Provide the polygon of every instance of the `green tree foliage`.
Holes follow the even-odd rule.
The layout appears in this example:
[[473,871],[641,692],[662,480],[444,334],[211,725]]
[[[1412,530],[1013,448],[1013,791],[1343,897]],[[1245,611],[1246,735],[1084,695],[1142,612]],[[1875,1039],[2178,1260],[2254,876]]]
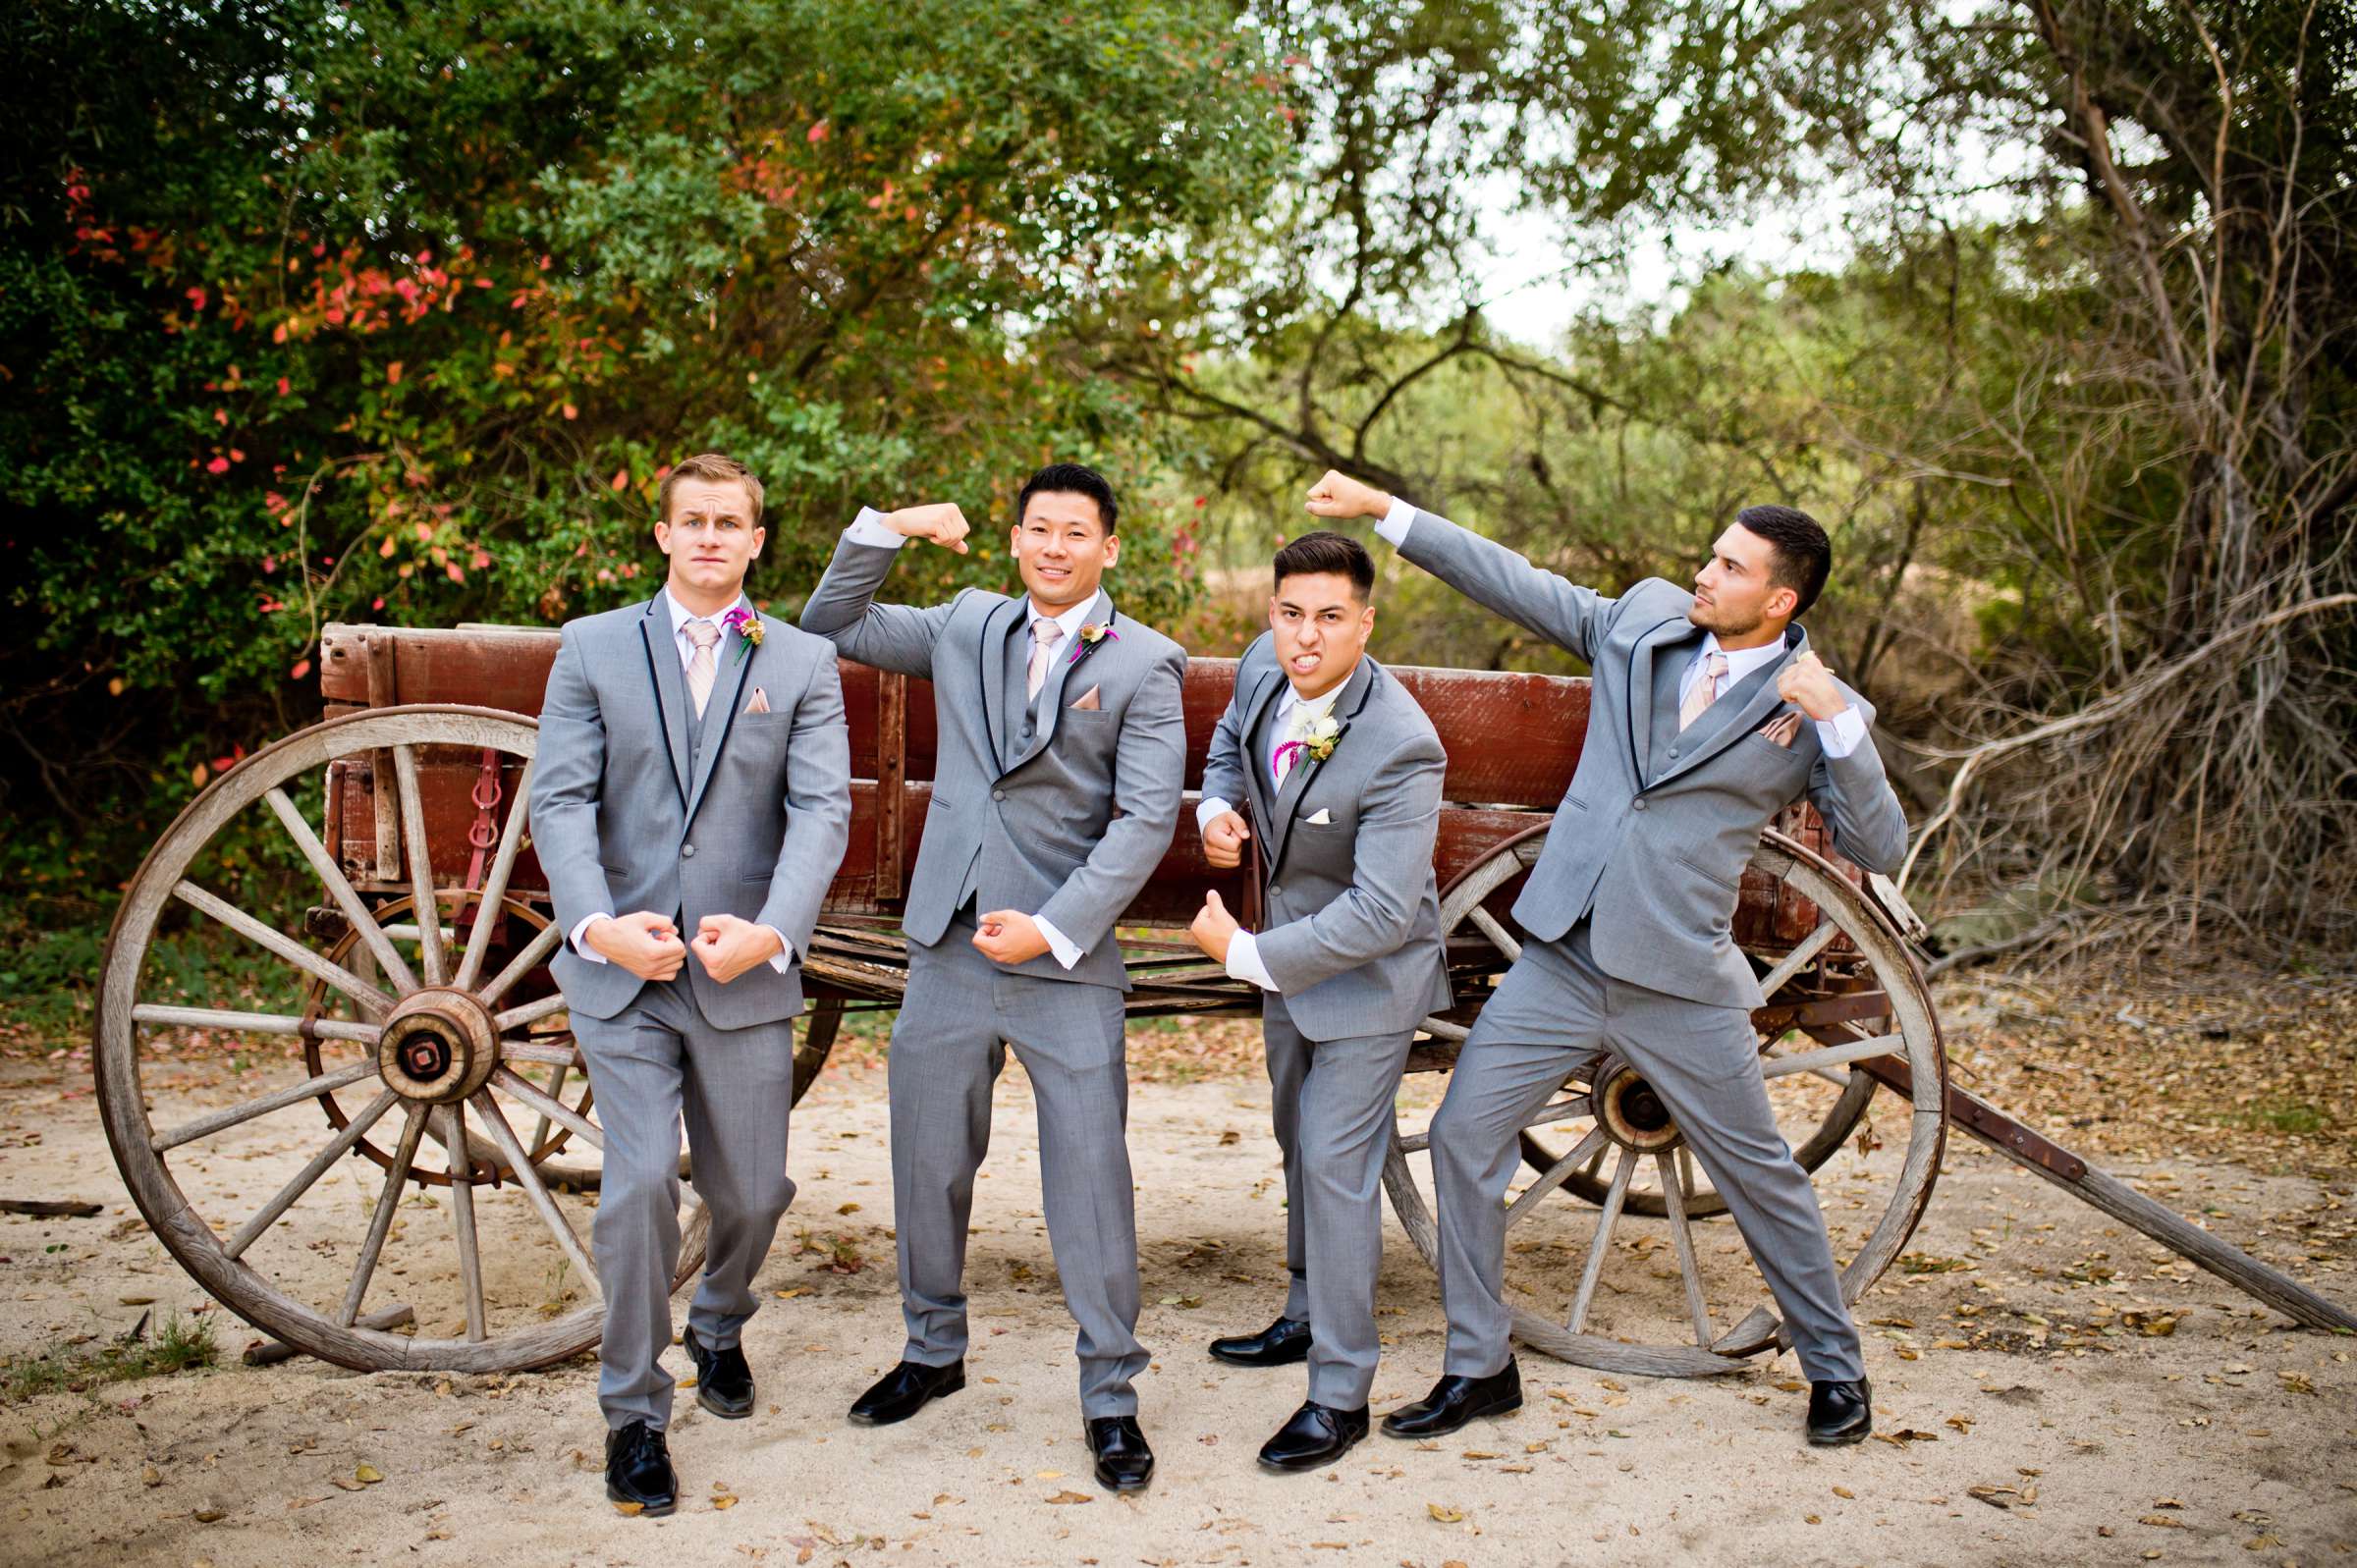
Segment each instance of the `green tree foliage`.
[[[647,593],[660,577],[647,530],[665,463],[708,446],[744,458],[766,480],[771,540],[752,587],[794,609],[856,503],[954,498],[1001,524],[1023,474],[1049,457],[1097,461],[1129,491],[1117,593],[1147,617],[1178,603],[1191,512],[1172,491],[1184,441],[1143,419],[1132,389],[1070,370],[1071,330],[1153,332],[1197,306],[1177,265],[1193,240],[1257,206],[1284,153],[1285,104],[1230,11],[1194,0],[1070,6],[1016,0],[690,0],[630,7],[590,0],[459,8],[356,0],[153,5],[137,0],[37,0],[3,23],[27,88],[0,224],[0,491],[6,498],[8,807],[71,834],[105,822],[117,831],[81,876],[111,881],[202,770],[305,721],[318,629],[329,620],[554,622]],[[911,594],[1006,578],[1009,563],[988,537],[969,559],[932,553],[903,568]]]

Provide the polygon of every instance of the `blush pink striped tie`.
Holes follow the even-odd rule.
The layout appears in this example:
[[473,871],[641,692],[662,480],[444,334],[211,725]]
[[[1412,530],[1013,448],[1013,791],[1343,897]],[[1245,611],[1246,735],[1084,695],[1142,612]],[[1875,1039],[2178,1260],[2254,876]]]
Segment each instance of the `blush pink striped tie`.
[[720,628],[708,621],[696,620],[687,622],[684,630],[695,646],[686,671],[686,681],[697,717],[703,716],[714,685],[716,674],[716,647],[720,637]]
[[1714,651],[1707,656],[1704,672],[1681,703],[1678,728],[1681,731],[1692,724],[1716,700],[1718,684],[1727,671],[1728,661],[1723,653]]

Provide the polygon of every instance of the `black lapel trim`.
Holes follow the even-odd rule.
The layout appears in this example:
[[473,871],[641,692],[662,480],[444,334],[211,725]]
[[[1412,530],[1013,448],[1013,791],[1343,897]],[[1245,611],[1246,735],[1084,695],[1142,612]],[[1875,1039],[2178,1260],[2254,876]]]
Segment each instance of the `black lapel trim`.
[[[685,814],[686,807],[686,793],[671,739],[670,721],[664,702],[661,678],[654,663],[653,643],[645,628],[641,627],[641,646],[663,734],[663,747],[667,762],[675,782],[675,789]],[[660,595],[649,601],[645,616],[651,619],[660,600]]]

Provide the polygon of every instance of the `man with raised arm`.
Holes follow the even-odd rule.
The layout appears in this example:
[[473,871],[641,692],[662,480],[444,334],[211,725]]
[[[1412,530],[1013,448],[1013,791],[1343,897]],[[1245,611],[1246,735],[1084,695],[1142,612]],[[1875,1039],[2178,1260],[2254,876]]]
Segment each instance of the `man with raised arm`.
[[1374,622],[1374,563],[1358,541],[1324,530],[1291,541],[1275,555],[1269,631],[1246,650],[1207,758],[1198,820],[1210,863],[1234,868],[1258,826],[1264,926],[1244,932],[1212,892],[1191,930],[1202,950],[1264,992],[1264,1041],[1288,1197],[1286,1308],[1264,1331],[1213,1340],[1211,1355],[1241,1367],[1309,1362],[1307,1399],[1259,1451],[1264,1468],[1300,1472],[1336,1461],[1369,1432],[1368,1401],[1380,1354],[1374,1305],[1382,1227],[1380,1180],[1394,1120],[1393,1104],[1418,1023],[1450,1004],[1433,860],[1447,758],[1431,723],[1405,687],[1364,652]]
[[1587,661],[1593,681],[1581,761],[1512,913],[1527,941],[1464,1044],[1430,1130],[1449,1335],[1443,1376],[1428,1396],[1385,1417],[1387,1434],[1433,1437],[1521,1404],[1503,1285],[1505,1193],[1519,1161],[1518,1131],[1569,1077],[1588,1077],[1608,1051],[1651,1085],[1726,1201],[1780,1307],[1811,1389],[1805,1432],[1813,1444],[1855,1443],[1871,1432],[1870,1390],[1813,1189],[1778,1129],[1764,1085],[1749,1011],[1764,1002],[1757,977],[1730,935],[1740,877],[1768,821],[1801,797],[1817,805],[1843,855],[1872,872],[1894,869],[1905,850],[1906,823],[1868,735],[1873,710],[1821,663],[1796,620],[1816,600],[1830,571],[1830,542],[1808,514],[1782,505],[1746,508],[1719,537],[1689,590],[1652,578],[1612,599],[1534,566],[1510,550],[1336,471],[1310,490],[1307,509],[1320,518],[1370,518],[1404,557],[1480,604]]
[[1118,613],[1099,583],[1120,553],[1115,492],[1097,472],[1075,463],[1044,467],[1021,488],[1010,542],[1024,591],[1014,597],[971,588],[930,608],[874,603],[902,543],[915,537],[963,553],[968,524],[955,504],[858,514],[800,621],[856,661],[932,681],[939,733],[935,782],[902,923],[909,943],[907,991],[894,1032],[888,1068],[897,1244],[906,1339],[900,1361],[850,1407],[855,1425],[894,1424],[963,1386],[968,1328],[962,1274],[974,1180],[988,1145],[992,1086],[1011,1045],[1028,1072],[1037,1104],[1044,1211],[1067,1303],[1076,1321],[1083,1429],[1099,1483],[1116,1491],[1143,1488],[1155,1462],[1138,1422],[1133,1381],[1149,1359],[1133,1333],[1140,1305],[1131,1179],[1125,1141],[1124,995],[1130,986],[1113,927],[1167,850],[1178,819],[1185,758],[1181,693],[1186,655],[1173,641]]
[[567,623],[547,685],[529,801],[530,830],[566,941],[553,963],[601,1115],[605,1159],[592,1243],[606,1306],[598,1399],[608,1424],[608,1496],[647,1516],[672,1512],[678,1488],[666,1442],[674,1383],[659,1362],[671,1342],[670,1298],[678,1261],[681,1132],[685,1117],[696,1190],[711,1218],[708,1254],[682,1342],[698,1373],[698,1403],[724,1419],[751,1415],[755,1384],[739,1339],[759,1302],[751,1284],[795,1190],[787,1172],[788,1122],[793,1101],[793,1022],[802,1005],[799,963],[849,838],[850,751],[833,645],[762,616],[745,600],[743,582],[765,540],[760,482],[733,459],[704,453],[675,466],[662,483],[654,539],[670,562],[666,586],[650,600]]

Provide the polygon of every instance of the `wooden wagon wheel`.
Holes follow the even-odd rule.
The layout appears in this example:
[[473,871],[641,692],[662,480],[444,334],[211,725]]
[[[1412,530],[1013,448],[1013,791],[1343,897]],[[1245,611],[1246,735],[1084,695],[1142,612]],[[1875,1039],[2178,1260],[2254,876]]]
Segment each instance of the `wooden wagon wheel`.
[[[1868,1033],[1884,1033],[1891,1026],[1885,987],[1899,984],[1915,992],[1922,1010],[1932,1012],[1928,989],[1918,966],[1910,962],[1899,975],[1879,976],[1854,943],[1843,941],[1843,910],[1817,909],[1817,925],[1789,946],[1747,954],[1765,985],[1766,1005],[1753,1014],[1762,1055],[1770,1056],[1798,1037],[1831,1044],[1836,1034],[1825,1026],[1837,1021],[1853,1023]],[[1872,1145],[1876,1134],[1866,1115],[1878,1083],[1865,1073],[1850,1073],[1838,1084],[1824,1076],[1806,1073],[1774,1079],[1771,1098],[1788,1145],[1802,1169],[1814,1172],[1858,1132]],[[1687,1155],[1680,1158],[1687,1218],[1717,1217],[1727,1213],[1725,1200]],[[1593,1160],[1562,1181],[1564,1196],[1601,1208],[1610,1194],[1601,1149]],[[1527,1128],[1519,1135],[1523,1162],[1541,1176],[1554,1167],[1570,1144],[1543,1128]],[[1656,1219],[1667,1217],[1667,1193],[1640,1177],[1623,1197],[1626,1212]],[[1787,876],[1774,882],[1772,895],[1786,903],[1794,891]],[[1768,881],[1765,862],[1755,859],[1747,885]]]
[[[1700,1172],[1668,1116],[1637,1076],[1608,1057],[1589,1084],[1576,1079],[1529,1120],[1531,1128],[1585,1122],[1584,1134],[1509,1203],[1508,1289],[1552,1304],[1548,1313],[1516,1304],[1513,1329],[1526,1344],[1564,1360],[1609,1371],[1658,1376],[1705,1376],[1740,1370],[1742,1359],[1778,1343],[1782,1325],[1732,1227],[1703,1233],[1722,1240],[1706,1254],[1692,1223]],[[1773,832],[1764,836],[1752,865],[1818,905],[1822,924],[1763,979],[1773,996],[1838,934],[1848,937],[1888,1000],[1888,1019],[1870,1028],[1845,1018],[1811,1024],[1798,1048],[1768,1052],[1762,1064],[1774,1094],[1781,1080],[1806,1075],[1829,1082],[1836,1105],[1844,1104],[1864,1075],[1847,1071],[1846,1063],[1889,1054],[1907,1063],[1913,1086],[1903,1129],[1891,1127],[1895,1172],[1868,1173],[1882,1195],[1872,1229],[1848,1251],[1839,1278],[1844,1302],[1854,1304],[1902,1249],[1929,1201],[1945,1140],[1946,1058],[1937,1019],[1909,947],[1888,918],[1819,855]],[[1482,901],[1537,861],[1539,838],[1527,836],[1501,847],[1458,881],[1443,903],[1443,931],[1478,930],[1507,961],[1520,950],[1520,938]],[[1397,1214],[1417,1251],[1437,1269],[1437,1226],[1426,1195],[1428,1129],[1397,1127],[1384,1177]],[[1598,1209],[1548,1201],[1575,1173],[1607,1168],[1610,1176]],[[1657,1199],[1659,1225],[1631,1206],[1641,1174]],[[1436,1039],[1462,1041],[1463,1024],[1435,1017],[1424,1026]],[[1577,1279],[1554,1277],[1556,1256],[1578,1258]],[[1599,1285],[1615,1291],[1605,1325],[1596,1312]],[[1646,1275],[1679,1282],[1675,1291],[1643,1284]],[[1732,1299],[1739,1322],[1712,1306]]]
[[[510,1114],[548,1118],[592,1151],[603,1145],[595,1120],[521,1076],[527,1063],[580,1070],[573,1045],[533,1037],[532,1025],[562,1011],[561,996],[515,1001],[515,985],[545,962],[563,934],[546,923],[493,974],[487,961],[493,921],[460,925],[467,900],[500,908],[522,841],[536,725],[508,712],[458,707],[389,707],[325,722],[260,750],[199,793],[159,840],[129,888],[105,952],[94,1041],[98,1100],[117,1163],[141,1213],[179,1262],[217,1299],[296,1349],[356,1369],[519,1370],[565,1360],[596,1344],[603,1322],[595,1270],[582,1236],[589,1201],[548,1179],[546,1136],[534,1161]],[[315,792],[329,761],[375,756],[390,767],[378,798],[397,803],[412,908],[442,911],[400,942],[383,927],[325,846],[296,796]],[[495,750],[523,765],[480,892],[435,886],[423,825],[419,765],[435,747]],[[301,1169],[258,1207],[208,1217],[183,1188],[182,1162],[202,1174],[209,1140],[277,1111],[298,1127],[307,1101],[318,1148]],[[288,1063],[279,1084],[219,1110],[155,1125],[154,1043],[188,1032],[237,1037]],[[451,1264],[448,1300],[411,1300],[419,1325],[451,1324],[445,1335],[403,1335],[355,1325],[392,1241],[411,1227],[449,1238],[406,1240],[393,1271],[410,1272],[405,1291],[427,1290]],[[247,910],[212,891],[236,863],[250,866],[256,833],[291,845],[318,880]],[[304,1200],[379,1123],[400,1128],[383,1177],[368,1163],[363,1201]],[[305,937],[302,910],[321,885],[367,954],[376,978],[362,976]],[[334,1300],[290,1281],[306,1250],[355,1259]],[[689,1196],[677,1289],[701,1269],[705,1216]],[[176,940],[192,910],[244,939],[242,946]],[[417,1208],[446,1210],[447,1228],[395,1221]],[[463,947],[444,941],[445,920],[469,934]],[[325,1129],[318,1128],[319,1102],[335,1102]],[[494,1158],[474,1158],[478,1128]],[[313,981],[328,1000],[308,1004]]]

